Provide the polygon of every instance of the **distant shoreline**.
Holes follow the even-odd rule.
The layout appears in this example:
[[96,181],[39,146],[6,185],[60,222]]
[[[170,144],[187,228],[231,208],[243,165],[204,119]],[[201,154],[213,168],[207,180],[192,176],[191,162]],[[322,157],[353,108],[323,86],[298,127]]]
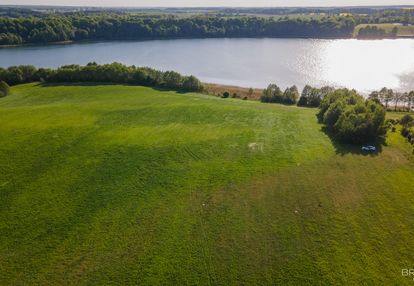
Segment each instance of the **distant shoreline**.
[[376,40],[391,40],[410,39],[414,39],[414,36],[400,36],[392,38],[367,38],[345,37],[338,37],[334,38],[330,37],[187,37],[155,38],[132,39],[114,40],[86,40],[76,41],[72,40],[64,41],[53,42],[39,43],[26,43],[11,45],[0,45],[0,49],[16,48],[23,47],[40,47],[58,45],[86,44],[101,43],[128,42],[138,42],[170,40],[191,40],[214,39],[298,39],[321,40],[357,40],[361,41]]

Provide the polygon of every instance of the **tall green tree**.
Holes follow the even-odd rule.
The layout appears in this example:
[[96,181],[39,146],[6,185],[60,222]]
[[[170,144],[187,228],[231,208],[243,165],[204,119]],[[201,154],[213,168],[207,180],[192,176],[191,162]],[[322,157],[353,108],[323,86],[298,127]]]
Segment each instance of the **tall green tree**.
[[403,101],[404,101],[404,94],[399,92],[395,92],[393,98],[395,106],[394,104],[394,110],[397,111],[398,104]]
[[408,109],[410,112],[414,104],[414,91],[412,91],[408,93],[407,98],[407,103]]
[[297,101],[299,97],[299,93],[298,89],[295,85],[287,89],[286,87],[286,89],[283,94],[282,102],[286,104],[296,104]]
[[269,84],[267,88],[263,90],[263,95],[262,93],[261,100],[262,102],[273,103],[282,103],[283,99],[283,94],[280,88],[275,84]]
[[389,89],[385,87],[379,91],[379,97],[382,103],[384,103],[385,107],[388,108],[390,102],[392,102],[394,98],[394,93],[392,89]]

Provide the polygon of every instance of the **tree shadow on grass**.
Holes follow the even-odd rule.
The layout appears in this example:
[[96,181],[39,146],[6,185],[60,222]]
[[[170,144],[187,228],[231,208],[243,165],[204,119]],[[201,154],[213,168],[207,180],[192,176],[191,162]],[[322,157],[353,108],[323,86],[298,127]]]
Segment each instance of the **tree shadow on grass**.
[[162,92],[174,92],[178,94],[183,94],[192,93],[191,91],[187,91],[183,90],[182,89],[178,90],[162,87],[148,87],[151,88],[154,90]]
[[[320,129],[329,137],[334,147],[337,154],[343,156],[347,154],[351,154],[374,157],[379,155],[382,151],[383,146],[387,145],[384,136],[377,139],[367,143],[354,144],[346,143],[342,143],[329,128],[324,126]],[[371,145],[376,147],[376,152],[363,151],[361,147]]]
[[86,87],[97,86],[110,86],[117,85],[122,86],[141,87],[145,87],[150,88],[157,91],[164,92],[175,92],[179,94],[184,94],[191,93],[191,92],[183,90],[176,90],[164,87],[150,86],[141,85],[135,84],[119,83],[115,83],[93,82],[60,82],[52,83],[46,82],[48,83],[39,83],[34,86],[46,87],[50,87],[69,86],[67,87],[74,86],[82,86]]
[[40,83],[36,84],[36,86],[45,87],[45,88],[49,87],[72,86],[86,86],[84,87],[93,86],[102,86],[119,85],[123,85],[127,86],[127,84],[108,83],[92,82],[73,82],[75,83],[69,82],[55,82],[57,83],[51,82],[52,83],[47,82],[49,83]]

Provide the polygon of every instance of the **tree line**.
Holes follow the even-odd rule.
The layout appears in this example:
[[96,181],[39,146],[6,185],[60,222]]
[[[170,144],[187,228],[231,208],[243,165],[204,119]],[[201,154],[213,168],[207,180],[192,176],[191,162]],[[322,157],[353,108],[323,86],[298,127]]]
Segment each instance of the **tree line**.
[[289,88],[286,88],[284,92],[282,92],[280,88],[275,84],[270,84],[267,88],[263,90],[263,94],[260,99],[262,102],[271,103],[278,103],[290,105],[296,104],[299,97],[299,93],[298,89],[295,85]]
[[406,92],[397,92],[385,87],[378,91],[374,91],[370,93],[369,98],[378,102],[384,105],[388,109],[394,109],[394,111],[410,111],[414,106],[414,91]]
[[321,17],[264,17],[246,16],[228,17],[199,15],[195,16],[183,17],[172,15],[152,15],[101,13],[99,14],[50,14],[44,17],[35,16],[25,17],[0,17],[0,45],[10,45],[30,43],[44,43],[64,41],[99,40],[132,40],[162,38],[193,38],[226,37],[303,37],[326,38],[351,38],[356,23],[354,17],[333,15]]
[[[264,8],[238,9],[231,8],[211,10],[209,14],[193,11],[186,16],[180,15],[171,10],[164,13],[155,9],[152,15],[144,11],[128,12],[130,10],[102,10],[79,12],[67,12],[66,9],[54,11],[41,12],[29,9],[7,8],[0,11],[0,45],[15,45],[29,43],[46,43],[64,41],[99,40],[133,40],[163,38],[197,38],[220,37],[274,37],[343,38],[351,38],[356,25],[363,24],[400,23],[404,25],[414,25],[414,9],[380,9],[362,8],[314,9],[304,8],[294,9]],[[394,33],[387,34],[384,30],[370,25],[360,31],[360,37],[392,37]],[[255,14],[263,14],[263,16],[250,16]]]
[[[278,103],[291,105],[294,104],[305,107],[319,107],[323,99],[329,94],[335,91],[335,88],[328,86],[317,88],[307,85],[304,87],[300,95],[296,86],[288,87],[284,92],[275,84],[270,84],[267,88],[263,90],[263,93],[260,99],[262,102],[269,103]],[[385,87],[378,91],[373,91],[369,94],[368,99],[375,101],[378,103],[383,105],[387,110],[402,111],[410,111],[414,106],[414,91],[406,92],[398,92]]]
[[387,128],[385,121],[385,114],[387,109],[391,109],[397,111],[411,111],[414,104],[414,91],[408,92],[394,92],[392,89],[384,88],[379,91],[373,91],[366,99],[354,90],[344,89],[337,89],[327,86],[320,88],[316,88],[309,85],[305,86],[300,95],[296,86],[288,88],[283,92],[276,84],[271,84],[264,90],[260,100],[267,103],[295,104],[306,107],[318,107],[319,111],[317,115],[318,121],[326,126],[328,132],[340,141],[348,143],[363,143],[375,141],[379,137],[385,135]]
[[366,27],[363,27],[359,29],[357,36],[358,39],[377,39],[392,38],[396,38],[398,33],[398,29],[395,25],[391,31],[387,32],[387,30],[376,26],[367,25]]
[[279,103],[283,104],[292,105],[297,104],[298,106],[309,107],[319,107],[321,102],[324,97],[336,89],[332,87],[327,86],[320,88],[316,88],[309,85],[305,86],[300,95],[298,89],[295,85],[291,87],[286,88],[284,92],[275,84],[270,84],[267,88],[263,90],[263,93],[260,99],[261,102],[270,103]]
[[76,65],[69,65],[63,66],[57,69],[43,68],[38,68],[28,65],[14,66],[7,68],[0,68],[0,80],[10,85],[40,81],[43,82],[89,82],[134,84],[152,87],[158,87],[176,90],[189,91],[203,91],[203,86],[199,79],[193,76],[185,76],[173,71],[161,71],[146,67],[127,66],[119,63],[106,64],[100,65],[96,63],[90,63],[84,66]]

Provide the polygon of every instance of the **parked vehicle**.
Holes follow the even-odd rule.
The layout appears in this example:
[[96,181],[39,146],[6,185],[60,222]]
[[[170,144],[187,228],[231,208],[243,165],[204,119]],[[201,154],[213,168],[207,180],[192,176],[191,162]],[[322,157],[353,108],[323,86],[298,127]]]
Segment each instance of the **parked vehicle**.
[[376,151],[376,147],[371,145],[366,145],[368,146],[364,146],[360,149],[363,151],[368,152],[374,152]]

